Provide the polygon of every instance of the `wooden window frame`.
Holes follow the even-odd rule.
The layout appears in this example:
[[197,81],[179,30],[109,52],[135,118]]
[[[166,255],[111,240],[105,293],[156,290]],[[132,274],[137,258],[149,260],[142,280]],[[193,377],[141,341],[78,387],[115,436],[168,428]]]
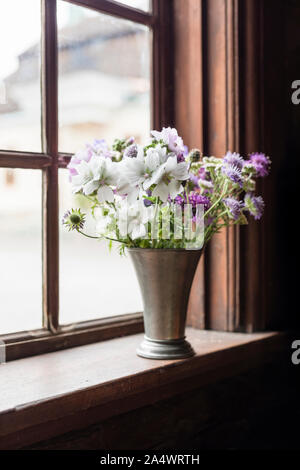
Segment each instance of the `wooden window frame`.
[[[38,153],[0,150],[0,167],[12,168],[35,169],[42,171],[43,175],[43,293],[43,328],[30,333],[20,332],[0,336],[6,347],[6,360],[12,360],[111,338],[141,332],[143,328],[142,313],[136,313],[78,323],[71,330],[66,326],[59,326],[59,239],[58,170],[67,166],[72,154],[59,153],[58,144],[58,60],[56,11],[57,7],[57,0],[41,0],[42,10],[41,92],[42,100],[42,152]],[[79,6],[84,7],[122,19],[129,20],[149,27],[153,36],[152,56],[151,111],[153,128],[159,128],[172,123],[173,116],[172,81],[172,0],[152,0],[152,11],[147,13],[110,0],[62,0]]]

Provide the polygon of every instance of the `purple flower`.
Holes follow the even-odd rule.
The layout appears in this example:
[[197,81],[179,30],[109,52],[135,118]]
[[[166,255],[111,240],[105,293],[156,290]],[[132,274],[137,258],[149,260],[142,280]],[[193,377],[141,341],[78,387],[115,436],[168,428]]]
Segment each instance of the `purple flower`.
[[237,184],[241,187],[243,186],[243,182],[241,170],[237,167],[233,165],[229,165],[225,164],[227,165],[222,166],[222,173],[226,175],[232,182]]
[[198,172],[199,179],[205,180],[207,176],[207,173],[205,167],[201,167]]
[[135,141],[135,139],[133,136],[131,137],[128,139],[127,138],[126,145],[128,146],[132,145]]
[[153,203],[153,202],[148,199],[144,199],[144,205],[145,207],[149,207],[154,204]]
[[174,128],[169,127],[167,128],[163,128],[161,132],[155,131],[151,131],[152,136],[159,142],[159,141],[163,141],[168,147],[170,151],[176,153],[176,155],[180,155],[181,154],[185,155],[186,149],[182,139],[178,134],[177,130]]
[[231,181],[237,184],[241,187],[243,186],[242,171],[243,166],[245,162],[243,158],[237,153],[232,153],[229,150],[223,159],[222,173],[226,175]]
[[68,167],[69,171],[70,178],[73,176],[77,175],[78,173],[76,169],[77,168],[72,167]]
[[244,203],[233,198],[229,197],[224,199],[223,200],[223,201],[228,208],[232,216],[235,220],[238,220],[241,214],[241,212],[244,206]]
[[255,169],[257,174],[257,176],[262,177],[268,176],[271,163],[270,159],[263,153],[252,153],[250,156],[249,160]]
[[199,178],[195,175],[191,173],[189,175],[189,179],[192,184],[193,184],[195,188],[199,188],[198,182],[199,180]]
[[176,196],[174,200],[175,204],[180,205],[184,205],[185,201],[183,197],[179,195],[177,196]]
[[105,139],[94,139],[94,140],[91,144],[87,144],[87,148],[97,155],[99,155],[103,156],[107,158],[111,158],[113,154],[112,153],[110,150],[108,145]]
[[200,193],[192,192],[194,193],[190,193],[189,198],[190,205],[191,203],[194,209],[197,205],[204,205],[204,209],[206,212],[210,206],[210,199],[205,196],[198,194]]
[[105,139],[94,139],[91,143],[87,143],[86,146],[86,150],[92,154],[90,155],[95,155],[102,156],[106,158],[112,158],[113,154],[109,148],[109,147]]
[[255,220],[259,220],[262,217],[264,209],[265,204],[261,196],[256,197],[251,193],[247,193],[244,199],[245,203],[245,207],[254,218]]
[[[148,199],[144,199],[144,203],[145,207],[149,207],[149,206],[153,205],[153,202]],[[148,197],[151,197],[152,196],[152,192],[151,190],[147,190],[146,193]]]
[[137,144],[132,144],[125,149],[124,153],[124,157],[135,158],[137,157],[138,152],[138,148]]
[[240,170],[242,170],[245,160],[237,153],[233,153],[229,151],[228,151],[223,159],[223,162],[231,166],[233,166]]
[[178,163],[185,162],[185,157],[183,153],[181,153],[177,155],[177,161]]
[[205,227],[207,227],[212,224],[213,224],[214,220],[215,222],[215,217],[212,217],[208,216],[204,221]]

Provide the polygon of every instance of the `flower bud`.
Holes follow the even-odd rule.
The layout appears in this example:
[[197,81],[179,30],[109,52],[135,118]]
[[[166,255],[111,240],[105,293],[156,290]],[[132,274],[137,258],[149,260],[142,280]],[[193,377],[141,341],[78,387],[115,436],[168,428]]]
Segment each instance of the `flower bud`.
[[125,149],[124,153],[124,157],[135,158],[137,157],[138,152],[138,148],[136,144],[132,144]]
[[80,209],[70,209],[72,210],[66,212],[63,218],[62,223],[70,230],[68,231],[81,229],[84,227],[85,219],[85,214],[80,211]]
[[189,153],[189,157],[190,161],[194,163],[195,162],[199,162],[201,158],[201,153],[198,149],[194,149]]

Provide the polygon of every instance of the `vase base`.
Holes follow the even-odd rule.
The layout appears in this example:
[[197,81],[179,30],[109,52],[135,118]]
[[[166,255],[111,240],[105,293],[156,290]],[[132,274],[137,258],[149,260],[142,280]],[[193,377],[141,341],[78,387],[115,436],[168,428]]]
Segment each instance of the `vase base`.
[[164,340],[151,340],[145,336],[144,340],[137,349],[137,355],[146,358],[153,359],[172,360],[176,359],[187,358],[195,355],[194,351],[190,344],[184,339]]

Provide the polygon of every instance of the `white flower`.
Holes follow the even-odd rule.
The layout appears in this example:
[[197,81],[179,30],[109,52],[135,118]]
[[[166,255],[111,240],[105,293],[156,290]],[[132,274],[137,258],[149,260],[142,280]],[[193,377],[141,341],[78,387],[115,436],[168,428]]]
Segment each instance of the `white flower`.
[[116,163],[113,163],[110,159],[100,156],[93,156],[89,162],[82,160],[80,164],[76,168],[78,175],[72,177],[73,191],[76,192],[82,190],[85,195],[89,195],[97,191],[97,196],[100,203],[107,201],[112,203],[114,199],[114,194],[110,185],[115,185],[117,180],[117,170]]
[[142,201],[137,201],[133,204],[128,204],[126,200],[124,200],[118,209],[118,225],[121,230],[122,234],[125,235],[124,230],[133,240],[145,237],[147,233],[146,225],[149,220],[150,213],[144,205]]
[[106,235],[109,229],[109,225],[111,224],[111,218],[107,216],[102,216],[97,222],[96,227],[96,231],[100,237],[100,235]]
[[166,162],[168,157],[176,155],[171,153],[167,154],[167,150],[166,147],[163,147],[159,144],[154,147],[155,148],[152,147],[147,150],[146,155],[145,163],[148,168],[153,170],[157,168],[160,165]]
[[84,160],[82,160],[78,166],[77,164],[76,172],[77,170],[77,175],[72,177],[72,189],[75,194],[81,190],[84,190],[86,184],[88,184],[93,179],[93,175],[92,170],[89,164]]
[[116,226],[115,213],[109,208],[105,208],[105,211],[101,208],[96,208],[94,212],[94,216],[96,223],[95,227],[97,232],[100,237],[102,235],[107,236],[114,237],[115,235]]
[[149,189],[152,185],[156,185],[152,193],[153,197],[159,197],[163,202],[167,201],[169,194],[173,200],[183,189],[181,183],[183,181],[189,179],[188,168],[188,163],[184,162],[177,163],[177,156],[170,156],[166,162],[162,165],[154,172],[152,176],[144,185],[145,190]]
[[133,158],[128,157],[124,157],[120,164],[119,163],[120,169],[120,179],[117,187],[127,184],[133,187],[139,185],[144,181],[145,177],[145,165],[144,150],[140,145],[138,148],[137,157]]
[[202,179],[199,179],[198,181],[198,185],[203,188],[206,189],[212,189],[213,187],[213,183],[210,181]]
[[168,147],[171,151],[176,153],[177,155],[181,153],[184,153],[185,149],[183,141],[184,140],[180,137],[179,137],[176,129],[168,127],[169,128],[162,128],[164,129],[160,132],[156,131],[151,131],[151,133],[156,140],[158,141],[162,140]]
[[73,155],[68,166],[68,168],[75,168],[80,162],[84,160],[84,161],[89,162],[93,154],[93,153],[90,148],[86,148],[81,150],[80,150]]
[[223,164],[222,160],[218,158],[214,157],[204,157],[203,160],[203,167],[206,169],[214,169],[218,170],[222,168]]
[[137,157],[134,158],[124,157],[120,165],[120,177],[117,185],[117,189],[120,194],[127,195],[129,203],[133,203],[140,195],[143,183],[151,178],[153,173],[160,165],[166,161],[167,157],[167,150],[159,145],[155,148],[148,149],[145,157],[143,147],[138,147],[138,152]]

